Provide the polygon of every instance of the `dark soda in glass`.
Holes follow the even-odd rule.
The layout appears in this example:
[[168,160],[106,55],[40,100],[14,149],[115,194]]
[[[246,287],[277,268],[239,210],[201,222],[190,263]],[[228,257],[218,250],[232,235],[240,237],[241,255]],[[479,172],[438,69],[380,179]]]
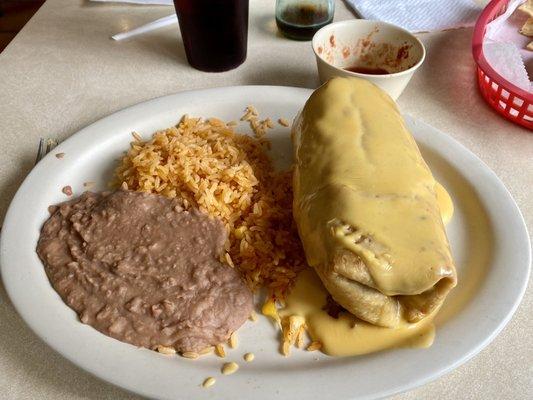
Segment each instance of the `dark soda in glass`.
[[195,68],[203,71],[214,72],[226,71],[235,68],[244,62],[246,58],[247,48],[248,18],[249,0],[174,0],[175,7],[186,53],[189,64]]

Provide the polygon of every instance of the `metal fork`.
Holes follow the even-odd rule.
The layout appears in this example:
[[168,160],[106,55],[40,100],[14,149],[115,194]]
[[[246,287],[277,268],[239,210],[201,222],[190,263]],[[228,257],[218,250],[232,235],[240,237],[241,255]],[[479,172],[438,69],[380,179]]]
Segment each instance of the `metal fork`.
[[37,164],[42,158],[56,147],[58,143],[54,140],[50,138],[40,138],[38,148],[35,164]]
[[[35,161],[35,165],[47,154],[55,148],[58,144],[56,140],[49,138],[40,138],[39,141],[38,149],[36,159]],[[0,233],[2,228],[0,224]]]

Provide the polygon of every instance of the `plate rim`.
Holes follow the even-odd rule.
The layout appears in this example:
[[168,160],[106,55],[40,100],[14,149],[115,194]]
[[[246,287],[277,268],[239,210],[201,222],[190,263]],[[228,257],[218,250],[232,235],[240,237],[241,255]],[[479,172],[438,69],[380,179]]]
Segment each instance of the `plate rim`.
[[[368,396],[362,398],[381,398],[407,391],[435,380],[468,361],[492,342],[512,318],[522,299],[528,284],[531,270],[531,248],[527,226],[523,216],[509,190],[493,171],[476,155],[466,147],[452,137],[414,118],[404,115],[405,119],[411,123],[420,125],[439,133],[437,139],[454,145],[480,165],[481,170],[490,175],[492,180],[498,183],[499,189],[503,189],[506,203],[513,206],[513,210],[522,230],[521,236],[527,241],[525,258],[527,266],[524,279],[505,317],[499,321],[497,325],[488,336],[460,358],[442,368],[436,373],[422,375],[409,384],[376,393],[377,397]],[[60,150],[65,146],[69,146],[81,137],[88,134],[94,129],[148,106],[156,107],[159,103],[163,104],[174,99],[186,98],[188,96],[199,97],[222,91],[240,91],[251,93],[258,91],[292,91],[306,97],[312,93],[311,89],[287,86],[253,85],[221,87],[205,89],[184,91],[159,97],[135,104],[108,115],[75,132],[55,149]],[[123,383],[110,380],[102,373],[89,368],[72,355],[65,352],[44,336],[31,320],[26,311],[21,306],[13,287],[8,283],[6,262],[10,252],[8,235],[2,234],[0,238],[0,271],[3,283],[11,303],[28,327],[43,341],[55,351],[78,367],[103,380],[131,392],[150,396],[154,393],[144,392]],[[43,164],[34,167],[21,184],[10,204],[5,217],[3,229],[4,233],[10,231],[16,217],[15,212],[18,199],[27,189],[28,183],[37,172],[43,168]],[[51,152],[47,157],[54,157]]]

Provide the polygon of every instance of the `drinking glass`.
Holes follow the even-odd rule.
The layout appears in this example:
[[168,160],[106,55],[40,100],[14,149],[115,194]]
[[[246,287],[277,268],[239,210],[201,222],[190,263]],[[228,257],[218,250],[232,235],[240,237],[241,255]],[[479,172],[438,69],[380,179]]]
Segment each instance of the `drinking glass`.
[[247,48],[248,20],[249,0],[174,0],[175,7],[187,58],[190,65],[199,70],[210,72],[226,71],[235,68],[244,62],[246,58]]

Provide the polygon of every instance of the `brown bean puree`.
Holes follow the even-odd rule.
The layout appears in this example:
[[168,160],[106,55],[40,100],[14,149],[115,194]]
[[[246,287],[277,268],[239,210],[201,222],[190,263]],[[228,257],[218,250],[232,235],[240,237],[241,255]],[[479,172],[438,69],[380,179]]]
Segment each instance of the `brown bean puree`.
[[159,195],[122,191],[111,193],[85,193],[76,199],[50,207],[51,216],[43,226],[37,249],[51,283],[64,301],[77,312],[82,322],[113,338],[139,346],[154,348],[159,345],[175,347],[179,351],[198,351],[208,346],[227,340],[231,333],[241,326],[252,312],[252,295],[237,271],[218,261],[227,237],[223,224],[194,209],[184,211],[178,199],[169,199]]

